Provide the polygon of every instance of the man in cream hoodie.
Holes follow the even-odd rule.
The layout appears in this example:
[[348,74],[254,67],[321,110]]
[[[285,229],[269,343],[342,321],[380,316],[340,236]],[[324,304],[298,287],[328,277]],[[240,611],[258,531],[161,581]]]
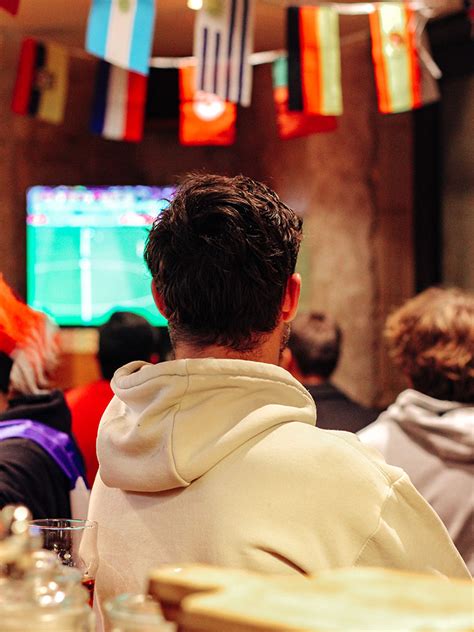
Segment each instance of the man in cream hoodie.
[[300,278],[294,271],[302,232],[300,219],[270,189],[247,178],[197,175],[185,179],[169,205],[158,217],[148,237],[145,257],[153,277],[152,290],[158,309],[167,317],[177,360],[153,365],[136,361],[117,370],[111,384],[115,395],[100,421],[97,446],[100,469],[92,493],[89,518],[98,521],[100,565],[96,586],[99,608],[105,598],[121,592],[144,590],[148,570],[162,563],[200,562],[253,569],[269,573],[313,573],[327,568],[373,565],[463,577],[470,575],[438,517],[416,491],[402,470],[388,466],[377,452],[364,446],[352,434],[315,429],[316,413],[312,397],[288,372],[277,366],[299,298]]

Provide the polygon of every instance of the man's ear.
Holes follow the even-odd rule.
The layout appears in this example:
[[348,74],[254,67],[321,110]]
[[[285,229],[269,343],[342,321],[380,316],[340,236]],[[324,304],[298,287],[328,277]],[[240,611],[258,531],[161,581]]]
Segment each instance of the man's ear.
[[153,280],[151,283],[151,289],[154,302],[160,313],[166,318],[168,318],[169,312],[164,302],[163,298],[161,294],[156,287],[156,286]]
[[301,277],[299,273],[294,273],[289,277],[286,288],[282,304],[281,315],[282,322],[289,322],[295,318],[297,312],[301,288]]

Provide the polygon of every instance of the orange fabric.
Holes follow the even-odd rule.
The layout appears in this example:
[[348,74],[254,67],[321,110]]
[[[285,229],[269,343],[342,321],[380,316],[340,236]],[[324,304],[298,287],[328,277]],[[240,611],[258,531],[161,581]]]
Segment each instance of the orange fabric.
[[376,82],[378,93],[379,107],[381,112],[391,112],[392,110],[390,97],[386,77],[386,72],[380,27],[379,16],[377,11],[369,14],[372,43],[372,53],[376,77]]
[[[179,134],[181,145],[230,145],[235,142],[236,130],[236,104],[221,101],[218,97],[195,91],[195,66],[180,67],[179,77],[180,97],[180,111]],[[213,118],[204,119],[199,116],[197,107],[201,98],[204,108],[209,98],[211,104],[213,99],[219,99],[223,108],[222,113],[218,114]]]
[[300,10],[300,27],[302,83],[304,110],[309,113],[316,113],[321,112],[322,105],[321,93],[322,85],[321,68],[319,56],[320,44],[316,27],[318,9],[314,7],[302,7]]
[[100,380],[89,384],[72,389],[65,394],[66,399],[72,415],[72,430],[84,458],[88,482],[92,486],[99,466],[96,453],[96,440],[98,427],[103,413],[113,396],[108,380]]
[[44,315],[34,310],[18,299],[0,274],[0,328],[3,333],[2,339],[8,347],[1,350],[7,353],[11,353],[12,347],[23,346],[28,342],[32,334],[37,331],[42,331],[44,324]]

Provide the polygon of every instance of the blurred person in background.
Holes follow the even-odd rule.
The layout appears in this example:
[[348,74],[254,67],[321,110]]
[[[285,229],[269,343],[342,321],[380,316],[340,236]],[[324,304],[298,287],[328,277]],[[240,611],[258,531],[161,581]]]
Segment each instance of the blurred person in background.
[[66,394],[66,399],[72,414],[72,426],[75,437],[84,456],[88,481],[93,484],[98,468],[98,462],[96,452],[97,431],[101,417],[113,396],[113,392],[110,386],[110,381],[117,369],[134,360],[151,361],[154,354],[155,337],[152,325],[142,316],[129,312],[114,312],[107,322],[99,328],[99,346],[97,358],[102,378],[91,383],[71,389]]
[[0,508],[7,504],[22,504],[27,506],[35,518],[86,518],[89,493],[84,482],[85,476],[83,461],[71,431],[71,415],[62,393],[49,387],[49,376],[57,361],[59,346],[56,327],[46,315],[28,307],[18,299],[0,275]]
[[387,319],[385,333],[389,351],[394,362],[406,377],[411,388],[400,393],[396,400],[375,422],[360,433],[360,438],[363,442],[379,449],[389,463],[403,468],[409,475],[413,483],[440,516],[471,572],[474,573],[474,294],[458,289],[430,288],[404,304]]
[[283,353],[282,364],[295,378],[305,386],[315,401],[317,414],[317,426],[324,429],[341,430],[356,432],[375,420],[379,411],[359,405],[332,383],[331,377],[338,364],[343,336],[340,327],[332,317],[322,312],[313,311],[298,314],[292,323],[288,346]]

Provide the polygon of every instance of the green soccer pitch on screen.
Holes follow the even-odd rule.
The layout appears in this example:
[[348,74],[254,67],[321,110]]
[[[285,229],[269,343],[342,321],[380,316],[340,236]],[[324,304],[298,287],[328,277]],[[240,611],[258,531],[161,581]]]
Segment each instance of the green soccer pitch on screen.
[[154,305],[150,288],[151,278],[143,258],[144,245],[150,227],[158,213],[164,208],[174,191],[173,187],[122,186],[108,187],[61,186],[56,187],[34,186],[27,191],[27,301],[30,306],[47,313],[61,326],[97,326],[103,324],[114,311],[131,311],[143,316],[156,326],[166,325],[166,321]]

